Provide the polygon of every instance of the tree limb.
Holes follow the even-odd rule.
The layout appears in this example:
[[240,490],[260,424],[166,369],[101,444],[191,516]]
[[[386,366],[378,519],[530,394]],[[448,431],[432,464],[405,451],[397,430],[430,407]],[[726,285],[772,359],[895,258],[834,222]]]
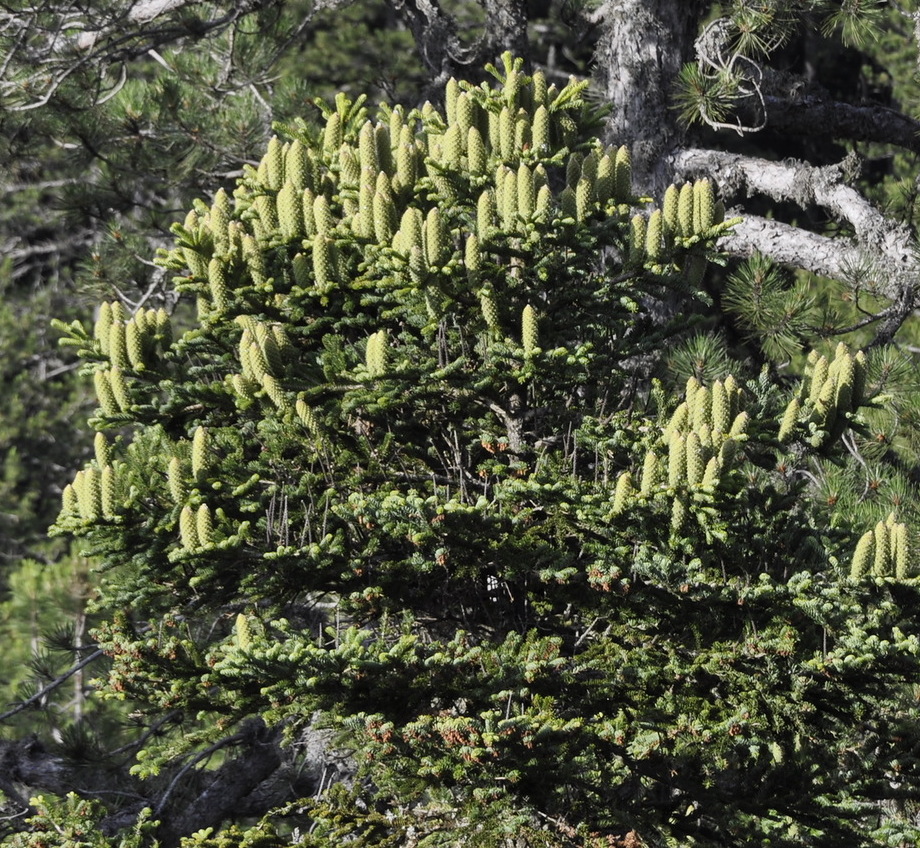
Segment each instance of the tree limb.
[[[805,253],[793,244],[789,250],[800,255],[801,261],[789,263],[815,272],[839,277],[848,265],[851,269],[865,264],[868,257],[884,274],[883,291],[894,300],[902,286],[914,286],[920,271],[912,235],[906,226],[887,218],[857,191],[845,184],[842,166],[815,167],[796,161],[771,161],[713,150],[683,149],[672,156],[675,177],[682,178],[705,173],[716,182],[724,198],[730,200],[753,194],[763,195],[777,201],[790,201],[805,209],[815,206],[825,209],[838,220],[852,227],[854,239],[848,241],[835,236],[833,250],[840,254],[840,258],[833,260],[827,247],[820,249],[817,256],[809,261]],[[802,235],[800,241],[809,243],[813,249],[823,243],[814,239],[815,234]],[[794,243],[793,230],[800,233],[805,231],[789,227],[785,238]],[[743,231],[754,232],[749,228],[736,231],[736,240]],[[772,237],[776,242],[776,228],[772,229]],[[863,259],[854,261],[860,252]]]
[[864,278],[892,302],[874,317],[880,322],[871,346],[888,343],[917,305],[920,264],[913,238],[907,227],[887,218],[854,189],[845,184],[841,166],[818,168],[799,162],[775,162],[712,150],[684,149],[671,158],[678,179],[705,173],[717,183],[724,198],[729,200],[759,194],[781,201],[791,201],[804,209],[814,206],[824,208],[836,218],[852,227],[853,237],[836,236],[831,238],[775,220],[745,214],[741,223],[719,241],[719,247],[737,256],[751,256],[756,250],[782,264],[806,270],[819,275],[845,280]]
[[[117,92],[119,83],[107,87],[105,80],[106,70],[116,69],[120,79],[128,62],[156,51],[168,45],[215,35],[236,24],[239,20],[272,4],[278,0],[251,0],[220,9],[211,17],[186,20],[176,16],[185,8],[202,6],[189,0],[149,0],[139,4],[129,4],[105,16],[93,17],[93,12],[80,6],[69,12],[61,11],[50,23],[41,18],[42,9],[34,9],[0,15],[0,36],[6,55],[0,74],[0,90],[8,99],[5,108],[11,111],[27,111],[47,105],[65,81],[83,71],[92,71],[96,77],[96,90],[90,93],[93,102],[99,102]],[[11,67],[35,68],[24,77],[9,78],[8,74]]]
[[816,95],[781,97],[765,95],[763,99],[767,114],[768,129],[804,136],[838,138],[894,144],[910,151],[920,153],[920,122],[893,109],[878,105],[868,105],[862,106],[826,99]]
[[827,237],[779,221],[745,213],[741,222],[719,240],[719,248],[735,256],[747,258],[759,252],[780,264],[806,270],[817,275],[835,278],[845,278],[865,261],[865,256],[858,246],[848,239]]
[[164,847],[177,844],[180,838],[202,828],[214,826],[234,817],[237,809],[250,793],[281,766],[280,728],[268,729],[260,719],[253,719],[245,724],[237,734],[222,745],[237,744],[243,746],[244,752],[239,757],[227,762],[214,772],[207,773],[210,779],[204,787],[194,794],[190,802],[173,807],[168,804],[158,835]]
[[193,0],[147,0],[147,2],[132,4],[118,20],[109,29],[86,30],[76,37],[76,46],[81,50],[89,50],[93,48],[97,41],[116,25],[134,25],[147,23],[162,15],[193,4]]
[[69,669],[33,695],[0,715],[0,722],[41,702],[52,692],[59,687],[72,676],[103,655],[104,653],[101,649],[97,649]]
[[[20,809],[29,809],[26,796],[16,788],[21,786],[62,796],[72,792],[84,797],[105,799],[111,795],[132,799],[128,806],[115,805],[112,814],[101,822],[102,830],[111,835],[133,823],[141,809],[148,807],[155,810],[161,823],[157,834],[160,844],[166,848],[177,845],[181,837],[234,818],[244,809],[251,794],[281,767],[283,758],[280,742],[281,728],[268,729],[260,719],[253,719],[243,724],[238,732],[194,757],[182,768],[159,796],[146,796],[138,791],[135,780],[124,766],[105,768],[83,767],[47,750],[37,738],[0,742],[0,789]],[[237,747],[241,753],[214,771],[192,768],[214,751],[229,747]],[[183,785],[181,791],[174,791],[180,781]],[[280,801],[288,800],[291,789],[287,793]]]

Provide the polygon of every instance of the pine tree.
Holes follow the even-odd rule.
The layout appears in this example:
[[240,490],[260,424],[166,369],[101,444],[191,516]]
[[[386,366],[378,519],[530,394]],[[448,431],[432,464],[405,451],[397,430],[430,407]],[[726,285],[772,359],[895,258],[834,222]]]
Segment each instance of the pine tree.
[[[454,844],[614,844],[628,836],[645,844],[892,845],[918,836],[906,816],[879,817],[877,802],[893,772],[905,796],[917,789],[916,731],[904,708],[918,666],[915,630],[918,601],[908,508],[870,522],[866,510],[841,525],[821,488],[885,402],[886,352],[865,355],[844,345],[809,357],[802,377],[781,382],[771,373],[678,347],[665,381],[653,380],[663,349],[684,327],[653,307],[664,299],[706,303],[702,278],[719,236],[731,231],[703,181],[664,191],[661,212],[628,205],[629,157],[591,135],[599,120],[579,81],[557,88],[506,54],[492,86],[448,82],[445,109],[404,110],[397,139],[392,111],[341,96],[324,108],[326,129],[292,126],[237,183],[225,241],[212,228],[227,212],[201,201],[157,259],[197,311],[193,328],[172,336],[147,329],[145,368],[114,369],[108,337],[71,327],[87,373],[118,374],[123,402],[96,411],[94,429],[122,433],[103,456],[113,472],[105,509],[94,463],[77,474],[55,530],[83,538],[106,572],[96,608],[109,614],[95,636],[112,661],[107,690],[132,699],[149,723],[176,709],[197,716],[191,729],[147,738],[133,770],[157,799],[158,774],[177,775],[154,806],[163,845],[240,813],[239,805],[196,808],[193,793],[207,775],[192,767],[220,750],[229,758],[213,777],[248,795],[323,727],[352,755],[360,780],[323,779],[309,802],[279,793],[252,814],[260,823],[186,839],[186,845],[282,844],[284,828],[297,827],[303,844],[326,848],[354,838],[372,846],[442,838]],[[322,208],[322,231],[297,236],[273,214],[291,179],[285,155],[297,144],[308,152],[310,192]],[[360,188],[346,182],[353,158],[388,204],[388,226],[367,226]],[[487,167],[471,171],[454,126],[481,126]],[[419,154],[416,182],[389,194],[405,139]],[[547,143],[533,147],[525,130],[545,105]],[[521,204],[538,172],[545,201]],[[73,814],[60,805],[34,819],[42,825]],[[222,269],[219,297],[206,271]]]

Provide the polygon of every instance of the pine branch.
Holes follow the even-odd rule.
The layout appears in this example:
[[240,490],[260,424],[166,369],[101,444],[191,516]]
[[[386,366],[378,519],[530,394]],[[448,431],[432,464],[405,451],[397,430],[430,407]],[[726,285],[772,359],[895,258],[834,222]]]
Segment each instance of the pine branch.
[[102,656],[104,652],[100,649],[97,649],[33,695],[0,715],[0,722],[36,705],[41,703],[49,694],[61,686],[71,677]]
[[888,343],[915,307],[920,266],[913,239],[907,227],[886,217],[858,192],[844,183],[843,169],[839,166],[819,168],[799,162],[774,162],[711,150],[685,149],[674,157],[676,173],[681,177],[705,172],[714,179],[727,200],[751,194],[761,194],[779,201],[791,201],[803,208],[820,206],[853,228],[854,238],[828,237],[775,220],[749,215],[719,242],[721,248],[737,256],[749,256],[759,252],[782,264],[836,279],[849,279],[859,269],[869,267],[891,304],[871,319],[882,321],[872,345]]
[[[848,277],[854,269],[865,263],[865,251],[845,239],[825,237],[775,220],[750,215],[746,215],[741,223],[719,241],[719,247],[735,256],[748,257],[760,253],[781,264],[806,270],[817,275],[839,279]],[[901,326],[910,316],[917,304],[916,283],[908,276],[904,276],[900,284],[887,292],[892,303],[880,312],[868,315],[855,325],[838,328],[833,335],[844,335],[874,323],[880,322],[873,338],[865,347],[872,347],[890,343]]]
[[[162,63],[161,49],[188,41],[214,37],[234,26],[244,18],[272,5],[272,0],[251,0],[220,10],[211,18],[195,18],[192,22],[181,17],[182,10],[202,5],[184,0],[149,0],[143,3],[116,10],[109,17],[93,20],[83,9],[66,16],[67,26],[48,27],[40,20],[41,9],[28,10],[14,14],[0,14],[0,31],[7,53],[0,70],[0,91],[15,99],[5,107],[12,111],[28,111],[47,105],[67,80],[83,71],[91,71],[96,75],[95,91],[88,92],[94,104],[101,104],[118,92],[126,80],[126,64],[148,54]],[[315,7],[295,29],[301,33],[317,11],[342,5],[336,0]],[[34,67],[25,78],[10,75],[10,69]],[[118,75],[117,83],[107,85],[105,78],[110,69]],[[70,33],[80,31],[76,37]]]
[[917,295],[915,286],[904,286],[899,291],[890,306],[880,314],[879,318],[883,319],[873,339],[867,347],[873,347],[891,343],[903,323],[909,318],[917,304]]

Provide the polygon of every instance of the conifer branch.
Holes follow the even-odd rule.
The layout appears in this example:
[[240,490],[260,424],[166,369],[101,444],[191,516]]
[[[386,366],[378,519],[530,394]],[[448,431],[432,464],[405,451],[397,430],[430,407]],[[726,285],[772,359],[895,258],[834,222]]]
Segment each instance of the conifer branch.
[[97,649],[69,669],[33,695],[0,715],[1,722],[25,710],[42,703],[47,696],[61,686],[71,677],[99,658],[104,654],[103,650]]
[[[72,10],[57,10],[56,24],[47,24],[42,18],[43,10],[39,8],[0,14],[0,34],[7,52],[6,59],[0,69],[0,91],[12,99],[4,105],[11,111],[30,111],[48,104],[67,80],[85,70],[96,74],[95,90],[88,92],[94,104],[102,104],[123,86],[127,63],[147,55],[162,62],[159,52],[164,47],[218,35],[248,16],[272,5],[272,0],[253,0],[217,10],[211,17],[182,17],[183,10],[202,5],[184,0],[150,0],[111,11],[105,15],[95,15],[78,6]],[[10,68],[35,68],[24,77],[8,77]],[[115,70],[119,80],[110,86],[105,80],[108,70]],[[314,9],[295,29],[301,33],[318,9]]]
[[[781,264],[806,270],[818,275],[838,279],[846,279],[865,262],[866,253],[861,247],[842,238],[829,238],[782,222],[753,215],[745,215],[741,223],[720,240],[719,247],[734,256],[750,257],[759,252]],[[869,347],[890,343],[901,326],[917,306],[917,281],[908,274],[902,274],[897,285],[886,287],[891,303],[883,310],[868,315],[861,321],[853,325],[836,329],[833,335],[844,335],[876,322],[880,322]]]

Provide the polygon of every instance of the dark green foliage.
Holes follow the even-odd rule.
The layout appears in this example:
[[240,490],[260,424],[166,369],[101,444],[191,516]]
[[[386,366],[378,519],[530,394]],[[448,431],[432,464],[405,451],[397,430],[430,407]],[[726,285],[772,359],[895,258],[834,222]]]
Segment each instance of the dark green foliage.
[[154,823],[150,821],[149,811],[142,812],[135,823],[119,835],[117,844],[98,827],[106,809],[101,803],[80,798],[73,792],[63,799],[40,796],[34,800],[35,815],[32,819],[33,830],[14,835],[3,842],[11,848],[44,848],[49,844],[49,832],[54,834],[55,844],[93,848],[104,848],[116,844],[121,848],[146,848],[157,843],[153,840]]
[[789,359],[801,350],[803,338],[808,338],[812,333],[816,320],[811,282],[803,278],[793,283],[791,276],[762,256],[757,255],[743,265],[729,277],[721,299],[723,309],[734,317],[737,325],[757,340],[759,346],[768,357],[776,361]]
[[[417,58],[415,42],[410,33],[401,25],[395,11],[379,0],[363,0],[346,6],[328,10],[320,16],[301,45],[280,63],[286,86],[295,86],[310,96],[332,97],[339,89],[354,97],[364,93],[376,100],[384,99],[393,102],[413,102],[428,83]],[[284,120],[302,115],[303,104],[298,108],[292,105],[277,117]],[[307,11],[307,3],[294,3],[287,12],[293,19]]]
[[[46,538],[72,470],[93,454],[84,438],[91,388],[78,380],[72,349],[61,350],[47,319],[94,321],[92,306],[98,299],[117,299],[130,310],[166,307],[182,327],[190,309],[167,290],[168,276],[150,261],[157,246],[166,243],[169,222],[197,195],[232,181],[242,162],[260,156],[274,119],[316,118],[313,96],[333,91],[329,75],[381,97],[398,82],[399,96],[415,100],[420,82],[409,37],[377,3],[357,4],[345,13],[317,15],[317,28],[304,27],[312,11],[308,3],[209,4],[205,7],[170,9],[139,25],[118,3],[98,2],[67,11],[49,4],[12,11],[0,36],[5,58],[0,83],[4,107],[1,125],[4,205],[0,217],[4,259],[0,275],[0,383],[5,387],[0,412],[0,610],[7,653],[2,679],[8,686],[3,703],[34,694],[83,655],[70,649],[49,651],[42,639],[54,621],[72,623],[75,615],[66,577],[76,568],[67,544]],[[79,678],[79,696],[70,684],[6,722],[9,733],[67,733],[69,721],[112,742],[125,740],[90,717],[96,704],[82,704],[102,666],[98,662]],[[34,582],[48,591],[48,598],[15,597]],[[355,40],[366,47],[365,62],[356,62]],[[342,63],[329,62],[328,34]],[[34,670],[29,664],[35,652],[48,659]],[[91,32],[105,33],[86,51]],[[99,711],[111,719],[112,703]],[[95,590],[84,585],[80,601]]]
[[[108,690],[135,699],[152,716],[176,709],[198,714],[197,730],[148,742],[134,771],[150,780],[181,756],[216,745],[247,717],[283,727],[292,744],[320,717],[361,767],[358,786],[276,809],[257,826],[188,838],[185,845],[274,845],[293,826],[314,846],[404,844],[410,832],[430,844],[498,845],[514,834],[532,845],[607,844],[633,830],[649,845],[870,845],[894,771],[906,796],[917,790],[916,731],[903,699],[917,671],[917,581],[899,507],[876,538],[901,539],[866,576],[850,562],[858,539],[872,524],[840,526],[824,507],[811,469],[843,459],[843,442],[877,406],[886,368],[840,346],[787,390],[769,376],[718,373],[704,337],[675,354],[675,370],[691,369],[686,385],[666,393],[648,371],[674,330],[655,323],[646,308],[657,295],[697,294],[713,240],[730,225],[693,210],[712,195],[702,182],[683,189],[687,214],[670,224],[669,203],[636,243],[633,211],[604,174],[627,156],[578,133],[595,119],[576,82],[547,94],[508,57],[495,88],[448,84],[446,112],[381,108],[376,127],[360,101],[338,96],[321,132],[293,124],[288,141],[273,140],[258,168],[246,168],[232,199],[197,202],[159,259],[197,308],[196,326],[172,339],[163,320],[134,314],[141,353],[125,366],[116,334],[128,317],[110,306],[95,331],[69,329],[90,373],[112,389],[92,423],[112,441],[76,478],[55,529],[82,536],[106,572],[98,608],[118,611],[96,633],[113,662]],[[756,316],[750,340],[771,358],[805,334]],[[472,173],[460,121],[478,128],[489,160]],[[530,122],[541,105],[549,107],[548,147],[529,146]],[[790,295],[781,282],[765,286],[763,315]],[[750,295],[751,269],[732,283],[738,303]],[[885,821],[916,838],[906,817]],[[289,217],[297,196],[303,225]],[[662,230],[649,252],[647,231]]]

